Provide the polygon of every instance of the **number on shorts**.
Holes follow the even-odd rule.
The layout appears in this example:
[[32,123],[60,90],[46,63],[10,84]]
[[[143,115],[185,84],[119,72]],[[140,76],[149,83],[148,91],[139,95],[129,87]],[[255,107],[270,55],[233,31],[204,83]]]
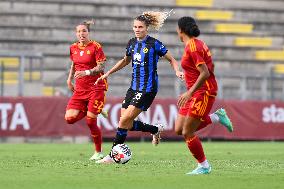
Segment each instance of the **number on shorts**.
[[135,98],[136,100],[140,100],[141,96],[142,98],[142,93],[136,93]]
[[103,110],[104,102],[102,101],[95,100],[94,102],[94,106],[93,107],[99,110],[97,111],[100,112],[101,112],[102,108]]
[[193,102],[191,108],[195,107],[194,108],[196,109],[192,112],[196,114],[200,109],[203,101],[200,101],[196,102],[196,98],[193,98]]

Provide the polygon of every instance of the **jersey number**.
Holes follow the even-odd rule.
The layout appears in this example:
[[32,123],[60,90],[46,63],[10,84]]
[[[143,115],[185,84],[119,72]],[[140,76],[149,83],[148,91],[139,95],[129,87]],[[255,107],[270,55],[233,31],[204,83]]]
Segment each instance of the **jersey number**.
[[142,95],[142,93],[136,93],[135,98],[136,100],[140,100],[140,99]]
[[193,110],[192,113],[197,114],[197,113],[200,109],[203,101],[200,101],[196,102],[196,98],[193,98],[193,102],[191,106],[191,108],[195,108],[194,112]]
[[95,100],[94,102],[94,106],[93,107],[97,109],[97,112],[101,112],[102,108],[103,110],[104,102],[102,101]]

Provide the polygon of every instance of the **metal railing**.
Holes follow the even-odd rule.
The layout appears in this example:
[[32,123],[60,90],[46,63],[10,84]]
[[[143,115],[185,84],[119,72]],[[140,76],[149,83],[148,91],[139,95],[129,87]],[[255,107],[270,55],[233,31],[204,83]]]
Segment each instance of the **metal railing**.
[[[1,78],[0,85],[1,92],[0,90],[0,95],[3,96],[5,95],[5,89],[7,86],[7,84],[5,84],[5,72],[11,70],[17,73],[18,73],[17,82],[17,88],[13,86],[14,90],[12,91],[15,91],[17,96],[23,96],[24,94],[25,86],[25,82],[32,82],[33,80],[33,71],[39,71],[40,75],[40,80],[42,76],[43,64],[43,57],[41,53],[27,52],[7,52],[1,51],[0,53],[0,57],[11,58],[18,58],[19,60],[19,66],[18,66],[14,68],[6,68],[4,63],[2,60],[0,63],[0,74]],[[26,81],[24,77],[25,71],[29,74],[28,78]],[[7,94],[8,97],[11,94]]]
[[[271,66],[271,70],[265,74],[261,74],[254,72],[247,72],[215,73],[218,83],[218,94],[217,98],[222,99],[228,99],[251,100],[279,100],[284,101],[284,73],[276,73]],[[172,78],[172,82],[164,83],[162,84],[160,79],[160,83],[162,87],[167,86],[172,89],[170,92],[163,96],[165,97],[178,96],[184,91],[186,90],[185,84],[178,79],[176,79],[175,75],[171,73],[163,72],[165,73],[159,73],[160,78],[163,77]],[[53,87],[53,95],[58,96],[58,95],[69,96],[72,94],[67,87],[66,83],[67,75],[68,77],[69,68],[66,68],[66,72],[64,72],[60,77],[56,78],[51,82],[45,85]],[[18,85],[19,96],[23,95],[23,89],[24,81],[22,77],[22,81]],[[125,80],[117,80],[114,85],[129,86],[129,82],[125,83]],[[120,71],[115,74],[120,75],[125,77],[129,77],[129,73]],[[29,57],[36,58],[42,60],[41,54],[37,55],[33,54]],[[22,55],[21,61],[25,61],[23,60],[30,56]],[[0,66],[0,73],[3,72],[3,66]],[[23,73],[24,65],[21,63],[21,69]],[[121,91],[122,97],[126,91]],[[32,60],[29,64],[33,65]],[[2,86],[1,84],[1,91],[3,91]],[[2,82],[4,78],[0,78]],[[111,85],[108,87],[111,89]],[[109,93],[110,96],[113,95]],[[2,55],[0,52],[0,56]]]
[[[218,94],[217,98],[222,99],[228,99],[251,100],[279,100],[284,101],[284,74],[276,74],[272,71],[270,75],[263,75],[252,73],[243,73],[235,74],[237,73],[223,74],[219,73],[215,75],[218,83]],[[186,90],[185,85],[176,79],[175,89],[177,95],[181,93]]]

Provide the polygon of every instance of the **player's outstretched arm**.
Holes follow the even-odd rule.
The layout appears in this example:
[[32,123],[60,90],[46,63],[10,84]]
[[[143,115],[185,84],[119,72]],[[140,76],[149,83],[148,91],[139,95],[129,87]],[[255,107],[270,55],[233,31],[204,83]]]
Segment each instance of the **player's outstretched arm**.
[[67,85],[69,89],[73,92],[74,92],[74,86],[72,82],[74,75],[75,69],[74,68],[74,64],[72,61],[69,73],[67,80]]
[[82,77],[91,75],[95,75],[104,71],[105,65],[105,61],[101,61],[103,62],[98,62],[96,67],[93,68],[89,70],[77,71],[76,71],[74,75],[75,79],[81,78]]
[[107,72],[99,78],[97,80],[95,84],[95,85],[101,80],[105,79],[110,75],[121,69],[127,65],[131,62],[131,58],[127,56],[124,57],[124,58],[120,60]]
[[179,70],[178,63],[175,59],[171,54],[169,50],[164,56],[169,62],[174,70],[176,74],[176,76],[182,80],[184,80],[184,73],[180,71]]

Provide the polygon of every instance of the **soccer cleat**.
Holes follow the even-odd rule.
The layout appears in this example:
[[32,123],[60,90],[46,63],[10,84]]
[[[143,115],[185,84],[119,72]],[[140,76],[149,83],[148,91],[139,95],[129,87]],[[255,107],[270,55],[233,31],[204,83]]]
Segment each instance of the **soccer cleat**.
[[232,132],[233,130],[233,126],[231,121],[227,115],[225,109],[221,108],[222,109],[218,109],[215,113],[218,117],[219,119],[219,123],[226,127],[229,132]]
[[102,110],[100,114],[105,118],[108,118],[108,111]]
[[210,173],[212,168],[211,168],[210,164],[208,168],[203,167],[199,165],[198,164],[197,168],[190,172],[186,173],[186,175],[196,175],[205,174],[209,174]]
[[96,161],[102,159],[104,156],[102,152],[95,152],[91,158],[88,160],[95,160]]
[[109,156],[111,155],[109,155],[105,156],[105,157],[101,159],[96,161],[96,163],[101,164],[108,164],[115,163],[114,160]]
[[157,146],[160,142],[161,137],[160,136],[161,133],[164,129],[164,125],[160,124],[157,124],[154,126],[158,127],[158,132],[155,134],[153,134],[152,143],[154,146]]

